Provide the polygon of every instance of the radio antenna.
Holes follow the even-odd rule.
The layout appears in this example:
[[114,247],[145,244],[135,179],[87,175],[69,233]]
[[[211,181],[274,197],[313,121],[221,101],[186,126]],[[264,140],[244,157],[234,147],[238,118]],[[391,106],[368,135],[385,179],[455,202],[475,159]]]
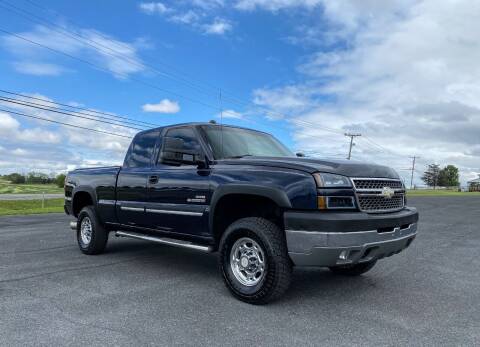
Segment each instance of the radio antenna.
[[224,151],[223,134],[223,112],[222,95],[222,91],[220,88],[219,93],[219,97],[220,115],[220,123],[221,141],[221,157],[223,160],[224,155]]

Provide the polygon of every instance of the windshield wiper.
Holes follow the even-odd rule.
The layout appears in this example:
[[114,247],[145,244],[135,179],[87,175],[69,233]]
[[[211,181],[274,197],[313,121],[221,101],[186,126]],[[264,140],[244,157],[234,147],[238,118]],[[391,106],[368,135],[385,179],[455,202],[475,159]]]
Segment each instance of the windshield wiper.
[[254,156],[251,154],[242,154],[244,155],[240,155],[225,157],[225,159],[237,159],[249,156]]

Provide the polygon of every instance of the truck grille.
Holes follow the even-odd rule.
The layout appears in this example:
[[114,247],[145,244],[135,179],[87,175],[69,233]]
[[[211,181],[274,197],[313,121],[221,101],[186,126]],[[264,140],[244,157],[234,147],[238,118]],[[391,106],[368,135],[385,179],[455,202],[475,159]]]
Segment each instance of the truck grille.
[[354,179],[355,188],[358,190],[363,189],[368,189],[381,190],[385,187],[388,187],[394,189],[399,189],[403,190],[403,185],[401,181],[399,180],[388,180],[380,179],[376,180],[364,179]]
[[387,199],[381,196],[359,196],[358,199],[361,210],[368,212],[387,212],[392,210],[396,210],[400,209],[404,207],[404,194],[398,194],[391,198]]
[[365,179],[352,179],[355,189],[360,210],[369,213],[380,213],[397,211],[403,208],[405,204],[405,192],[403,184],[400,180],[392,179]]

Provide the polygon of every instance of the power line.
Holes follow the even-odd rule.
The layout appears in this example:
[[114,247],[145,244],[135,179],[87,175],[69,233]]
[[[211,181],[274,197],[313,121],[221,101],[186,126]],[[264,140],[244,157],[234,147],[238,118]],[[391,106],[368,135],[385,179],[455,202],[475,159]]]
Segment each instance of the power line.
[[[165,75],[165,71],[160,71],[154,66],[148,63],[143,63],[141,64],[118,51],[110,47],[101,44],[94,40],[87,39],[82,36],[67,30],[65,28],[61,27],[50,21],[41,18],[2,0],[0,0],[10,6],[28,14],[28,15],[52,26],[61,29],[61,32],[55,29],[55,31],[79,41],[79,38],[90,46],[105,53],[105,51],[98,48],[99,46],[107,49],[116,54],[114,55],[106,53],[106,54],[116,58],[122,57],[134,64],[143,68],[147,67],[156,72]],[[244,106],[252,105],[258,109],[259,107],[265,114],[274,115],[278,115],[282,117],[286,116],[283,114],[249,102],[241,100],[236,97],[232,99],[225,96],[225,92],[222,89],[223,101],[230,100],[230,103],[235,103]],[[340,134],[344,133],[340,130],[331,128],[322,125],[321,130]],[[195,86],[192,82],[184,78],[183,82],[201,92],[205,92],[204,91]],[[317,127],[319,125],[299,119],[296,119],[295,122]],[[218,95],[219,87],[214,87],[216,91],[214,95]],[[43,8],[42,6],[36,5],[31,1],[27,1],[37,7]],[[98,34],[106,39],[111,39],[99,33]],[[166,77],[172,77],[167,73]],[[94,46],[90,43],[98,45]],[[27,20],[31,21],[28,17]],[[5,9],[13,11],[7,8]],[[213,94],[207,93],[209,95]],[[18,11],[16,11],[17,15]]]
[[[88,45],[106,54],[116,58],[122,57],[132,63],[142,67],[148,66],[150,68],[161,74],[165,74],[165,72],[157,70],[155,67],[148,64],[140,64],[136,61],[130,58],[111,48],[103,45],[93,40],[89,40],[77,34],[73,34],[65,29],[61,28],[62,32],[55,30],[63,35],[66,35],[78,41],[81,39],[83,43],[87,42]],[[78,60],[104,72],[111,73],[111,71],[103,68],[87,60],[83,59],[34,41],[13,33],[0,29],[0,31],[52,51],[69,57],[72,59]],[[217,107],[184,95],[180,94],[141,80],[129,77],[131,80],[176,96],[181,98],[201,105],[208,108],[217,109]],[[327,127],[320,127],[316,124],[299,119],[295,119],[292,123],[300,123],[317,127],[321,130],[338,134],[342,134],[341,130]],[[7,5],[25,13],[31,17],[35,17],[44,22],[46,22],[55,27],[60,27],[53,23],[36,16],[9,3],[6,3]],[[275,114],[285,117],[285,115],[274,111],[268,110],[263,107],[259,107],[267,114]],[[109,54],[97,46],[104,47],[117,54],[114,55]],[[249,102],[240,101],[240,103],[244,105],[254,105]],[[226,111],[222,111],[226,113],[234,114],[232,112]],[[351,149],[350,147],[349,157],[351,157]],[[9,8],[4,8],[11,11],[15,11]],[[314,137],[314,136],[305,134],[305,136]],[[253,106],[259,108],[258,104]],[[384,148],[377,144],[376,145],[382,148]],[[127,77],[124,74],[123,77]],[[33,4],[30,0],[29,2]]]
[[[100,67],[99,66],[84,59],[76,57],[70,54],[45,45],[29,39],[17,34],[8,31],[0,28],[0,32],[2,32],[38,46],[47,49],[56,53],[64,55],[72,59],[80,61],[93,67],[101,71],[106,72],[110,74],[110,71]],[[173,92],[142,80],[130,77],[131,80],[155,89],[175,95],[184,99],[201,105],[205,107],[213,109],[218,110],[218,107],[209,104],[183,95],[178,93]],[[224,110],[223,113],[226,114],[237,115],[232,112],[227,111],[229,110]],[[305,136],[314,137],[318,139],[322,138],[305,134]],[[268,125],[270,126],[279,128],[271,124]]]
[[[98,70],[110,74],[110,71],[82,58],[77,57],[65,52],[56,49],[35,41],[29,39],[22,36],[0,28],[0,32],[2,32],[8,35],[12,36],[56,53],[64,55],[72,59],[77,60],[84,63],[89,65]],[[173,95],[191,102],[196,103],[203,106],[211,109],[218,110],[218,107],[209,104],[181,94],[176,92],[174,92],[150,83],[130,76],[130,80],[134,81],[157,90]],[[232,112],[224,111],[224,113],[233,114]],[[125,78],[128,76],[119,74],[120,75]]]
[[0,111],[6,112],[10,114],[13,114],[24,117],[36,119],[44,121],[76,128],[95,132],[100,133],[131,139],[133,137],[129,136],[123,135],[110,132],[96,129],[85,127],[73,124],[57,121],[37,116],[29,115],[22,113],[14,111],[3,109],[0,108]]
[[[50,104],[57,105],[96,114],[108,116],[121,119],[127,120],[130,122],[124,122],[127,123],[131,122],[132,124],[136,123],[140,126],[161,126],[158,124],[137,120],[124,116],[116,115],[116,114],[98,111],[92,109],[71,105],[66,104],[40,98],[6,90],[0,89],[0,92],[11,95],[19,96],[23,98],[26,98],[43,102],[46,102]],[[75,111],[77,113],[81,113],[76,111]]]
[[382,151],[386,153],[386,152],[390,153],[390,155],[398,156],[399,157],[406,158],[406,156],[402,155],[391,150],[381,145],[374,141],[369,137],[368,136],[364,136],[365,141],[366,140],[376,147]]
[[[122,59],[129,62],[134,65],[143,69],[147,67],[151,70],[165,77],[175,80],[188,86],[191,88],[207,95],[213,96],[214,92],[207,92],[199,87],[194,83],[186,79],[158,69],[153,65],[146,63],[140,63],[136,60],[131,58],[120,52],[95,40],[86,38],[78,34],[64,28],[48,20],[31,13],[8,2],[3,0],[0,0],[0,2],[4,3],[4,6],[0,5],[1,7],[22,17],[31,22],[45,23],[54,31],[83,44],[85,44],[109,56]],[[97,35],[109,40],[112,39],[98,33],[97,33]],[[113,53],[115,54],[108,53],[105,49]],[[123,47],[127,47],[125,43]],[[5,7],[6,5],[10,7]]]
[[[186,73],[178,69],[174,66],[158,60],[158,58],[155,58],[156,63],[164,66],[169,69],[173,70],[178,77],[175,77],[181,79],[187,82],[192,84],[201,85],[205,86],[211,89],[213,94],[217,95],[220,90],[222,90],[224,100],[235,100],[240,102],[244,102],[239,98],[232,93],[228,91],[223,87],[216,86],[208,82],[197,80],[196,82],[192,82],[192,79],[197,79]],[[38,8],[48,14],[53,13],[59,16],[66,17],[59,12],[52,9],[49,9],[30,0],[23,0]],[[100,32],[96,32],[97,35],[105,39],[110,40],[111,38],[105,35]],[[145,66],[155,70],[158,68],[149,63],[144,63]],[[126,48],[129,49],[132,48],[126,44],[122,42],[118,42],[117,44]],[[159,73],[175,76],[171,72],[165,73],[163,70]],[[69,20],[70,22],[78,26],[81,26],[70,19]],[[121,54],[122,53],[114,50],[117,53]],[[230,98],[226,97],[230,94]],[[248,104],[252,104],[249,101]],[[113,50],[111,47],[108,48]],[[23,10],[24,12],[28,11]]]
[[[131,118],[119,116],[109,113],[96,111],[86,108],[78,107],[52,101],[19,93],[14,92],[1,89],[0,88],[0,92],[7,93],[7,94],[19,96],[23,98],[27,98],[44,102],[47,102],[54,105],[58,105],[71,108],[83,110],[88,112],[97,113],[102,115],[106,115],[123,119],[127,119],[131,120]],[[316,139],[320,139],[320,137],[303,132],[297,130],[297,133],[303,136]],[[283,131],[288,129],[272,124],[268,124],[268,126],[278,129]],[[267,124],[250,119],[243,118],[246,120],[253,123],[258,124]],[[139,121],[134,120],[134,122],[149,124],[156,126],[161,126],[157,124]],[[73,112],[90,116],[96,116],[85,113],[72,111],[68,110],[68,112]],[[28,103],[35,105],[43,106],[43,105],[31,102]],[[17,99],[7,98],[12,100],[18,101]],[[48,109],[48,111],[54,112],[54,110]],[[225,112],[222,108],[222,114]],[[134,129],[140,130],[144,130],[136,128]],[[0,100],[2,97],[0,95]],[[99,115],[95,117],[100,117]],[[3,97],[4,98],[8,97]]]
[[0,97],[0,101],[19,105],[37,109],[56,113],[78,118],[85,119],[93,121],[122,127],[137,130],[146,130],[143,128],[139,128],[126,125],[119,123],[111,122],[99,119],[83,116],[74,113],[68,112],[64,112],[64,110],[51,108],[35,103],[27,102],[23,102],[20,100],[10,98]]

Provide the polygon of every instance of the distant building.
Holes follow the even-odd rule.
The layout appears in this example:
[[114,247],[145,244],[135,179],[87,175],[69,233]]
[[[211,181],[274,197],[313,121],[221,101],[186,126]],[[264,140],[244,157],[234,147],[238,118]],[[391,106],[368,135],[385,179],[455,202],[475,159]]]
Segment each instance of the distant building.
[[480,191],[480,175],[479,178],[472,180],[467,182],[469,192],[470,191]]

